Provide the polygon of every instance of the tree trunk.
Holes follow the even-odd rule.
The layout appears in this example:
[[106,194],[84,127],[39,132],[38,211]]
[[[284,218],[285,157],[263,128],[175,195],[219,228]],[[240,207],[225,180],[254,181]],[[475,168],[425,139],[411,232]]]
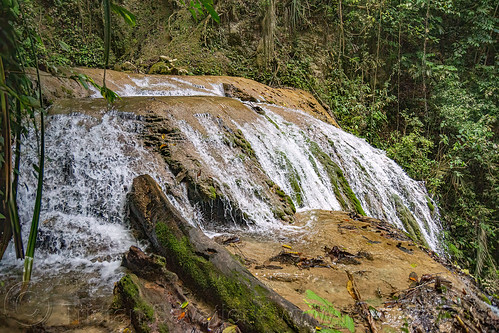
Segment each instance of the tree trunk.
[[190,225],[171,204],[154,180],[147,174],[134,179],[132,190],[128,196],[128,206],[130,222],[147,236],[158,253],[166,258],[168,269],[176,273],[186,286],[199,297],[219,310],[223,318],[235,321],[240,329],[245,332],[310,332],[314,330],[315,321],[301,310],[264,285],[222,247],[204,235],[202,231]]

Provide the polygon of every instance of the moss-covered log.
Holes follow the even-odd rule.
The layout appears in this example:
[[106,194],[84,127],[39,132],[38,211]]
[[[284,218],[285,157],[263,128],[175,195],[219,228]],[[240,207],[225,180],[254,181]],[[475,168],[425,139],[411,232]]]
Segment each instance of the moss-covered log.
[[191,226],[170,203],[159,187],[150,176],[145,175],[136,178],[128,198],[129,215],[131,223],[142,230],[148,237],[157,251],[166,258],[167,268],[177,274],[184,284],[205,301],[218,309],[222,317],[232,320],[245,332],[305,332],[312,331],[315,324],[313,319],[303,314],[301,310],[268,288],[257,279],[222,247],[207,237],[198,229]]

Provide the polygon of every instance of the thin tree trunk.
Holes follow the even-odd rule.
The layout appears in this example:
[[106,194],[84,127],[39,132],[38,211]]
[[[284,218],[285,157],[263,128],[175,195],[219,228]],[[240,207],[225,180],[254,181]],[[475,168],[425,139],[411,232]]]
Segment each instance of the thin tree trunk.
[[341,68],[341,57],[344,53],[345,48],[344,25],[343,21],[342,4],[342,0],[339,0],[339,6],[338,11],[339,9],[340,27],[340,39],[339,43],[338,62],[338,67]]
[[[490,45],[485,48],[487,49],[485,55],[484,64],[486,67],[487,63],[489,54],[491,46]],[[492,17],[494,19],[496,17],[499,4],[497,4],[495,8],[494,13]],[[495,30],[491,29],[490,34],[490,39],[492,39]]]
[[[422,65],[422,81],[423,85],[424,103],[424,113],[425,117],[428,117],[428,105],[427,96],[426,73],[426,65],[427,43],[429,30],[428,25],[430,10],[430,0],[428,0],[427,3],[427,8],[425,20],[425,30],[423,50]],[[428,118],[427,134],[429,134],[430,125],[430,121]]]
[[[1,193],[0,208],[0,212],[3,216],[0,219],[0,258],[1,260],[13,234],[14,236],[14,242],[17,258],[23,258],[24,254],[19,224],[17,218],[17,213],[15,210],[14,198],[12,188],[12,157],[11,136],[10,119],[8,103],[8,97],[6,92],[0,94],[1,121],[1,125],[0,133],[3,139],[3,162],[0,171],[0,189]],[[0,83],[5,85],[5,73],[2,60],[0,57]]]
[[380,41],[381,26],[382,14],[383,6],[384,2],[382,2],[380,6],[379,13],[379,19],[378,28],[377,41],[376,60],[375,64],[374,83],[372,88],[373,98],[373,104],[375,101],[376,94],[377,76],[377,72],[379,59]]
[[399,120],[400,114],[400,84],[401,64],[401,34],[402,26],[402,22],[401,18],[399,22],[398,43],[398,61],[397,82],[397,105],[396,128],[397,132],[399,129],[399,125],[400,119]]

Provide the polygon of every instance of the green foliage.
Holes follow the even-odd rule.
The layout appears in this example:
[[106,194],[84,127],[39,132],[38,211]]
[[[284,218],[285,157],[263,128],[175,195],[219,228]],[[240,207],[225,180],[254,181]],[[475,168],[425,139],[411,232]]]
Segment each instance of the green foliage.
[[110,7],[112,11],[121,16],[127,24],[131,27],[135,27],[136,23],[136,18],[134,14],[129,11],[125,8],[120,6],[113,3],[110,3]]
[[392,143],[387,150],[387,155],[391,158],[397,161],[397,163],[403,167],[412,178],[419,180],[428,179],[435,164],[435,161],[430,158],[433,145],[433,141],[429,140],[422,135],[421,130],[416,130],[406,135],[404,135],[397,131],[393,132],[391,136]]
[[[190,0],[187,6],[191,14],[195,21],[197,21],[204,17],[205,15],[209,14],[212,19],[217,22],[220,22],[220,18],[218,14],[214,8],[213,0]],[[180,1],[185,5],[187,4],[182,0]]]
[[[1,120],[1,179],[0,190],[4,198],[1,200],[0,213],[2,217],[0,225],[0,260],[13,235],[17,258],[24,259],[24,254],[20,223],[18,218],[16,197],[20,160],[21,134],[26,131],[22,123],[23,119],[27,116],[34,118],[36,110],[40,113],[39,164],[34,167],[38,180],[35,203],[26,253],[23,280],[26,284],[30,280],[39,221],[44,171],[44,134],[44,115],[39,72],[36,66],[38,88],[36,92],[32,89],[30,81],[25,73],[20,51],[19,42],[22,34],[26,34],[31,56],[36,61],[37,57],[34,41],[36,35],[23,22],[24,14],[22,9],[17,1],[3,1],[0,6],[2,31],[8,48],[2,48],[0,54]],[[15,170],[12,169],[12,150],[11,143],[15,137],[16,141],[15,154]],[[15,130],[10,128],[13,122]]]
[[353,319],[347,315],[343,315],[340,311],[336,310],[331,302],[319,296],[310,290],[306,290],[307,299],[303,300],[309,307],[311,309],[304,312],[309,314],[318,319],[325,328],[321,328],[319,332],[325,332],[329,333],[342,332],[336,329],[338,328],[347,328],[351,333],[355,332],[355,327]]
[[[40,132],[38,145],[39,151],[39,164],[33,166],[38,178],[35,203],[24,264],[23,281],[24,289],[31,278],[40,215],[44,172],[45,152],[45,131],[43,102],[39,69],[40,65],[56,69],[52,64],[58,64],[51,58],[43,59],[44,45],[40,36],[33,31],[34,23],[27,18],[33,9],[31,1],[20,2],[15,1],[3,1],[0,5],[1,16],[0,23],[2,34],[5,41],[0,50],[0,83],[1,105],[1,140],[2,144],[0,158],[1,181],[0,190],[4,198],[0,207],[0,260],[13,235],[17,257],[24,258],[23,244],[21,237],[21,229],[17,214],[16,196],[20,161],[21,134],[27,130],[22,126],[23,117],[35,118],[35,111],[39,111],[40,117]],[[110,51],[110,14],[111,8],[123,16],[128,23],[135,24],[135,19],[132,14],[122,7],[111,4],[109,0],[104,0],[105,24],[105,40],[104,61],[107,67]],[[103,97],[111,103],[120,96],[106,87],[104,74],[104,83],[102,87],[86,76],[80,75],[75,77],[87,88],[87,82],[99,89]],[[33,66],[36,71],[38,88],[36,92],[32,89],[30,81],[24,70],[25,65]],[[56,45],[65,52],[71,52],[72,47],[63,40],[58,40]],[[15,158],[15,170],[12,169],[12,150],[11,146],[12,136],[16,137]],[[15,130],[10,129],[13,121]]]

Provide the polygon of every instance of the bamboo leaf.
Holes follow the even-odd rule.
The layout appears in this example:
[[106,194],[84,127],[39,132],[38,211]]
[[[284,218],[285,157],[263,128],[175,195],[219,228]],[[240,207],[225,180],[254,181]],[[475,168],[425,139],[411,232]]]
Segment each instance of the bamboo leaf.
[[78,80],[84,88],[88,90],[89,88],[88,83],[87,85],[88,78],[87,76],[82,74],[78,74],[77,77]]
[[117,99],[121,100],[121,98],[117,93],[110,89],[105,86],[102,86],[100,90],[101,94],[108,102],[112,104]]
[[340,332],[333,328],[338,327],[346,328],[353,333],[355,330],[355,326],[352,318],[346,315],[343,315],[339,310],[335,309],[331,302],[319,296],[311,290],[306,290],[306,294],[308,298],[315,302],[310,302],[305,299],[304,301],[311,309],[303,312],[310,314],[315,318],[317,318],[322,325],[328,327],[325,329],[321,329],[321,332]]
[[344,316],[344,321],[343,325],[351,332],[355,332],[355,326],[354,322],[352,318],[348,316]]
[[[40,216],[42,198],[44,174],[45,152],[45,133],[44,110],[42,109],[40,113],[40,139],[39,164],[35,167],[38,169],[37,188],[36,192],[35,203],[28,241],[23,275],[23,287],[26,288],[31,278],[33,262],[38,231]],[[38,61],[33,42],[31,42],[31,51],[35,60],[38,85],[38,94],[40,107],[43,108],[40,73],[38,67]]]
[[218,23],[220,22],[220,18],[218,14],[214,9],[212,5],[213,2],[209,0],[201,0],[202,3],[204,7],[210,15],[212,19]]
[[116,13],[121,16],[124,20],[129,26],[134,27],[136,26],[136,18],[133,13],[132,13],[125,8],[120,6],[113,3],[111,3],[111,9]]

